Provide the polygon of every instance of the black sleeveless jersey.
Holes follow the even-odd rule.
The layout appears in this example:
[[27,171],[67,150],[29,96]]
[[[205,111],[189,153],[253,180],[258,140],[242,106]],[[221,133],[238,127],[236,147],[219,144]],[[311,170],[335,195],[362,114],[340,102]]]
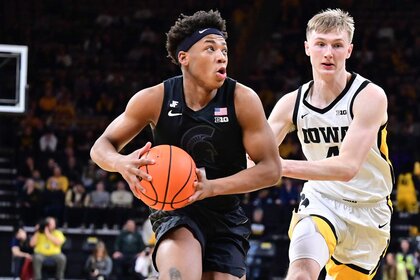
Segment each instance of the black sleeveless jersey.
[[[218,90],[214,98],[203,108],[197,111],[192,110],[185,104],[182,75],[164,81],[164,97],[159,119],[154,131],[154,145],[167,144],[178,146],[188,152],[194,160],[198,168],[204,168],[208,179],[215,179],[232,175],[246,168],[246,155],[242,140],[242,130],[236,118],[234,102],[234,93],[236,82],[228,77]],[[228,208],[239,205],[237,196],[228,195],[210,198],[198,202],[213,208]]]

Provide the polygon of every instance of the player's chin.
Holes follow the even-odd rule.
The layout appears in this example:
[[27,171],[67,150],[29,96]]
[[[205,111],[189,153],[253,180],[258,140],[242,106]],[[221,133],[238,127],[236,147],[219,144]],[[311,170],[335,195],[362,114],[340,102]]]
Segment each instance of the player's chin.
[[206,89],[207,88],[211,90],[215,89],[219,89],[223,84],[223,82],[210,81],[212,82],[207,81],[206,85]]
[[337,74],[336,73],[335,71],[327,71],[323,70],[318,72],[322,77],[327,78],[333,77]]
[[216,77],[213,81],[214,87],[216,88],[220,88],[224,83],[226,78],[224,78]]

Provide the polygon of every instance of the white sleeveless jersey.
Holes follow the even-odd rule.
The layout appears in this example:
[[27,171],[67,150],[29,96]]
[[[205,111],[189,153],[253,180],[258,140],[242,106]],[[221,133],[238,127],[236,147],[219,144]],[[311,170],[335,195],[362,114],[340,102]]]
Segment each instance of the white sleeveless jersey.
[[[342,143],[348,129],[352,121],[353,113],[352,108],[355,97],[365,88],[369,81],[358,74],[353,73],[351,79],[348,83],[343,91],[332,103],[325,108],[321,109],[312,106],[308,101],[308,94],[313,84],[313,81],[306,83],[299,88],[293,115],[293,120],[302,148],[304,154],[309,161],[321,160],[327,157],[338,155]],[[373,202],[381,200],[390,195],[394,180],[392,166],[388,157],[388,148],[386,142],[386,124],[379,129],[376,143],[372,146],[365,161],[356,176],[348,182],[336,181],[309,181],[305,183],[305,187],[334,198],[354,202]]]

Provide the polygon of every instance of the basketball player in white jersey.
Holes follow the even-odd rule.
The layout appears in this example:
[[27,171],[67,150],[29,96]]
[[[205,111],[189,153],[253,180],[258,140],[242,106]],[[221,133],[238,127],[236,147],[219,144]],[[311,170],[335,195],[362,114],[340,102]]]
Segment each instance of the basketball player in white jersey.
[[327,273],[327,279],[347,280],[372,279],[388,246],[390,235],[390,223],[392,207],[389,197],[393,183],[393,174],[386,145],[387,99],[383,89],[359,75],[346,70],[346,60],[351,56],[353,48],[352,41],[354,26],[353,18],[346,12],[339,9],[328,9],[317,14],[307,23],[305,51],[312,65],[313,79],[296,90],[287,94],[278,101],[269,118],[269,122],[280,145],[289,131],[296,130],[305,156],[308,160],[282,160],[283,176],[307,180],[302,191],[299,207],[293,216],[289,232],[291,239],[289,251],[290,264],[287,279],[318,279],[321,269],[325,266]]

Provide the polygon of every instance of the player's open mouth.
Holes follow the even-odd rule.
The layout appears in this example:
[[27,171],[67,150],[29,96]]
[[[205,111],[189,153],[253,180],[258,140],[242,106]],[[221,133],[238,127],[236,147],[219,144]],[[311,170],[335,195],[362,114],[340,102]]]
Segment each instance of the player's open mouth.
[[222,67],[218,69],[217,72],[217,76],[224,79],[225,77],[226,79],[226,68],[224,67]]
[[328,70],[333,70],[334,68],[334,64],[332,63],[323,63],[321,64],[323,69]]
[[217,72],[223,75],[226,74],[226,69],[227,68],[223,67],[221,68],[217,71]]

